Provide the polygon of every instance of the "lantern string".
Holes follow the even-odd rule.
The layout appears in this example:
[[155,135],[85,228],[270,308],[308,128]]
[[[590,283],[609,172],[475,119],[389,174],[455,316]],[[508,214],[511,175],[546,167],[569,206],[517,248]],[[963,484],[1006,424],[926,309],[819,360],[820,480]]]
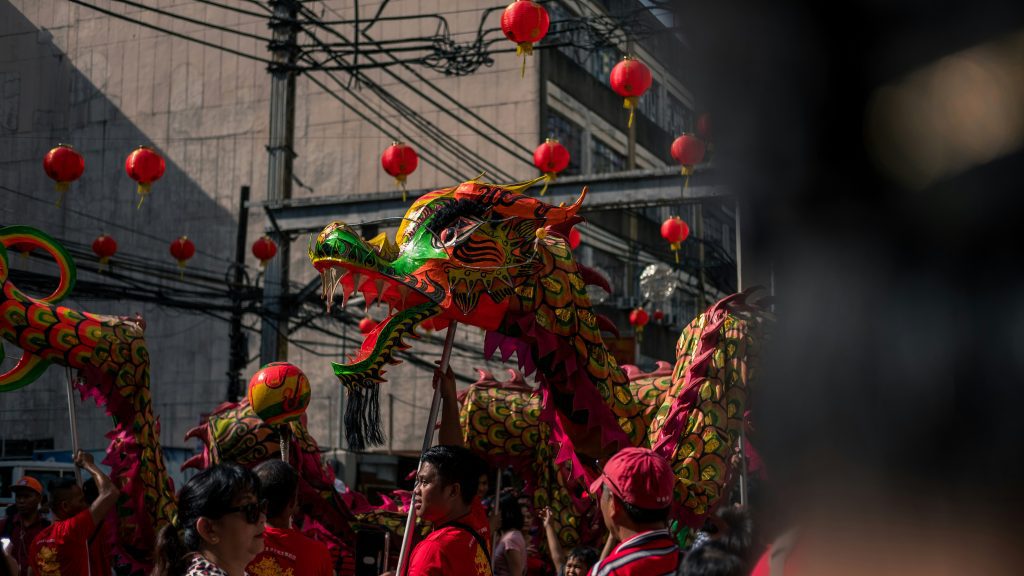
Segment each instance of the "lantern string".
[[538,196],[544,196],[549,187],[549,183],[555,179],[555,175],[552,173],[544,173],[544,184]]

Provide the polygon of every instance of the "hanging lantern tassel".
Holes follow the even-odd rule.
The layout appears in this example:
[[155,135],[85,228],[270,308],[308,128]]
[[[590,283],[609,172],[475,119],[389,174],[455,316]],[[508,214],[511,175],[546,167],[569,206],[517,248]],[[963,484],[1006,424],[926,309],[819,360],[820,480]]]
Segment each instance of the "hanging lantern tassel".
[[527,61],[527,58],[533,54],[533,46],[532,42],[522,42],[517,45],[516,54],[522,57],[521,74],[521,78],[525,78],[525,69]]
[[670,244],[670,248],[674,253],[675,257],[675,261],[678,265],[680,263],[680,259],[679,252],[681,249],[681,243],[675,242]]
[[544,173],[544,184],[539,194],[540,196],[544,196],[548,188],[549,184],[555,180],[557,176],[555,173],[549,173]]
[[690,176],[694,173],[694,169],[692,166],[688,166],[684,165],[681,170],[681,175],[685,176],[684,185],[684,191],[688,189],[690,180]]
[[137,187],[137,193],[139,197],[139,200],[137,205],[137,209],[141,209],[144,201],[149,194],[151,189],[151,183],[139,183]]
[[55,204],[57,208],[61,208],[64,197],[65,192],[69,189],[70,182],[57,182],[55,185],[55,189],[58,193],[58,197]]
[[402,201],[403,203],[407,201],[406,175],[400,175],[395,177],[396,185],[400,187],[402,191]]
[[639,97],[626,97],[624,100],[624,108],[629,110],[629,114],[627,126],[631,128],[633,124],[635,115],[635,111],[639,103]]

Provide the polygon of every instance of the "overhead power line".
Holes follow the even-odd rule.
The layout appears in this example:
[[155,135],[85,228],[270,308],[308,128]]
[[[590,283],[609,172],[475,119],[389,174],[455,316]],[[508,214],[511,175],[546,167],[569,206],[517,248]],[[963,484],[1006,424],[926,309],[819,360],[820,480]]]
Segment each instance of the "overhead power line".
[[[94,10],[120,20],[127,21],[152,30],[167,34],[171,36],[193,42],[212,48],[230,53],[238,56],[270,65],[272,62],[266,59],[221,45],[203,40],[181,33],[170,30],[139,20],[117,13],[113,11],[90,4],[81,0],[68,0],[73,3]],[[152,8],[145,7],[150,11]]]
[[261,36],[236,29],[218,25],[202,20],[195,19],[190,17],[135,2],[131,0],[109,0],[155,13],[187,22],[197,25],[261,41],[270,44],[271,38]]

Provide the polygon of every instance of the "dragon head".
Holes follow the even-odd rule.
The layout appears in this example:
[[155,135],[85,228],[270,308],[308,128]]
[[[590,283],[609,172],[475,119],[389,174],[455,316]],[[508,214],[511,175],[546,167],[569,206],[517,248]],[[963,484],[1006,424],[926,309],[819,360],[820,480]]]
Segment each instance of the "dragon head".
[[354,292],[361,292],[368,304],[380,301],[395,310],[368,335],[359,351],[349,364],[334,364],[335,372],[350,395],[345,418],[349,445],[356,448],[384,442],[374,409],[378,383],[382,382],[386,365],[396,363],[393,352],[406,348],[402,337],[428,318],[436,329],[455,321],[502,333],[512,310],[523,312],[530,300],[516,297],[518,291],[537,283],[544,267],[545,243],[559,242],[567,254],[564,237],[581,218],[577,215],[585,196],[585,190],[572,206],[555,206],[521,193],[531,183],[506,187],[470,181],[448,189],[436,190],[417,199],[405,214],[393,240],[382,234],[369,241],[362,239],[353,227],[341,222],[330,223],[309,245],[309,257],[323,279],[323,296],[329,307],[339,289],[344,303]]

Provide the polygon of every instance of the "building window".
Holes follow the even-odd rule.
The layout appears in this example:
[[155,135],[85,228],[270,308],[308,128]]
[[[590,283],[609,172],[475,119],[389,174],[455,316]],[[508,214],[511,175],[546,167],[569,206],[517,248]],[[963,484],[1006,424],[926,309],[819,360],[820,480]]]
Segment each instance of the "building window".
[[670,93],[667,93],[668,113],[664,126],[672,136],[678,136],[686,132],[692,132],[693,113],[676,97]]
[[626,157],[619,153],[599,139],[593,137],[592,173],[618,172],[626,169]]
[[[545,3],[552,24],[548,36],[562,46],[557,49],[564,54],[603,85],[610,88],[610,74],[613,67],[626,55],[614,46],[586,48],[594,41],[586,27],[580,27],[573,22],[578,17],[560,1]],[[640,99],[638,112],[642,115],[671,134],[677,136],[691,129],[693,113],[683,102],[662,84],[654,80],[650,89]]]
[[583,131],[581,127],[558,113],[549,108],[547,112],[547,130],[550,135],[558,140],[568,151],[570,155],[570,163],[562,174],[569,175],[577,175],[581,173]]

